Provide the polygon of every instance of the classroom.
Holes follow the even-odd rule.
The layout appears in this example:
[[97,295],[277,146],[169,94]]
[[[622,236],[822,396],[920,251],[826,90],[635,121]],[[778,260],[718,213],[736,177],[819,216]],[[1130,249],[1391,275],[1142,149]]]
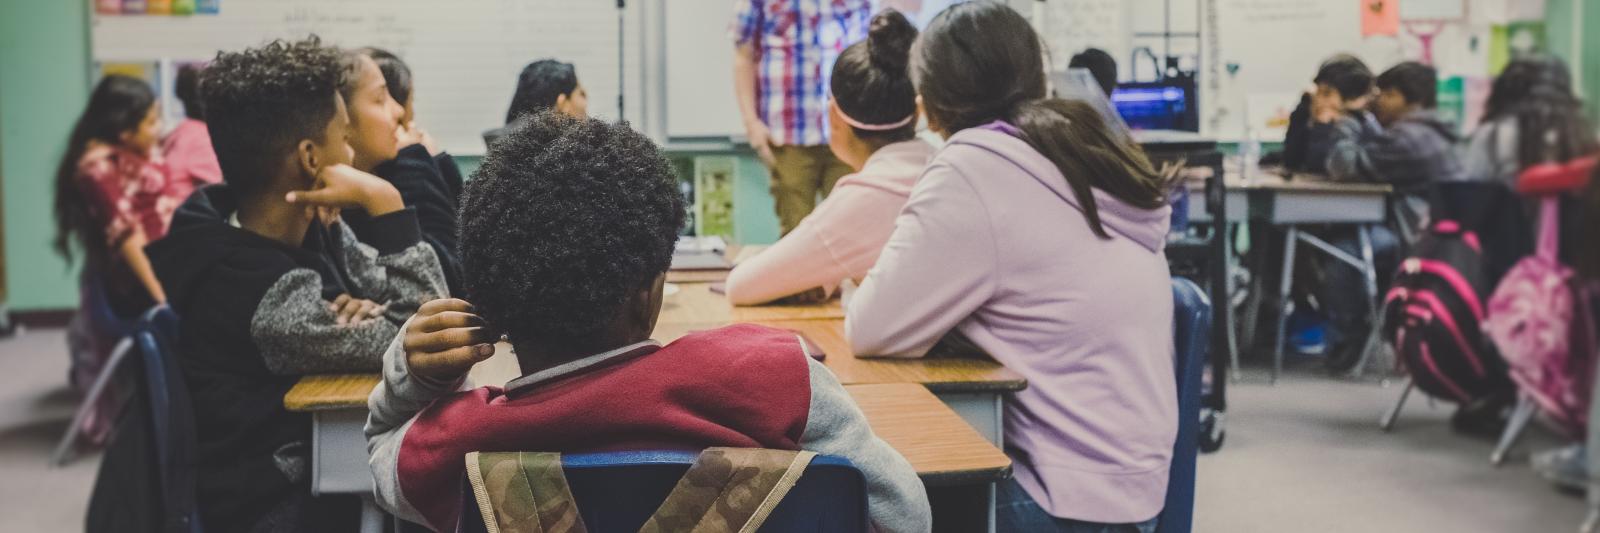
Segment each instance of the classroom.
[[1600,3],[1578,0],[53,0],[0,2],[0,484],[0,531],[176,532],[1176,532],[1600,532],[1600,334]]

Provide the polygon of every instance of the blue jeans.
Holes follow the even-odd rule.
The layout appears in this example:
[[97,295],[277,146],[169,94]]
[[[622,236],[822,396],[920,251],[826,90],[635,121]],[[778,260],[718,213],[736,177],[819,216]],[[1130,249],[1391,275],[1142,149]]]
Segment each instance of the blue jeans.
[[1135,524],[1101,524],[1054,517],[1041,508],[1013,478],[997,483],[996,510],[996,531],[1004,532],[1114,533],[1154,533],[1158,518]]

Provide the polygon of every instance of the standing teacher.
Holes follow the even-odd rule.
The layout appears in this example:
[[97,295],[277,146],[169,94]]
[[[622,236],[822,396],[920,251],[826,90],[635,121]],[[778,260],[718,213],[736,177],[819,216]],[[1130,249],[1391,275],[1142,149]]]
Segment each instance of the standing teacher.
[[828,76],[841,50],[864,37],[871,14],[870,0],[736,0],[736,15],[730,32],[735,42],[734,79],[735,89],[749,144],[772,173],[772,192],[782,234],[787,234],[815,207],[819,195],[826,197],[837,179],[852,170],[832,154],[828,145]]

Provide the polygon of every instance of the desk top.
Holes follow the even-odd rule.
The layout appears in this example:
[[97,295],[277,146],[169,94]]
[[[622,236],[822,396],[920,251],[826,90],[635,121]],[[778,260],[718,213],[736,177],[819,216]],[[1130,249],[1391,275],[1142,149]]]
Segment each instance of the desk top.
[[[921,384],[933,392],[1008,392],[1025,389],[1026,379],[989,358],[931,358],[909,359],[856,358],[844,334],[843,320],[838,319],[828,320],[766,320],[752,322],[770,327],[797,331],[817,345],[826,355],[823,362],[845,385],[895,383]],[[690,332],[721,327],[722,323],[660,323],[652,337],[663,342],[670,342]]]
[[853,385],[845,387],[865,415],[874,433],[907,458],[926,486],[966,485],[998,481],[1010,476],[1011,460],[926,389],[915,384],[894,384]]
[[1303,173],[1297,173],[1287,176],[1265,169],[1253,180],[1246,180],[1239,174],[1231,172],[1226,176],[1226,186],[1230,189],[1278,191],[1368,194],[1390,194],[1393,190],[1392,185],[1380,183],[1348,182],[1334,181],[1325,176]]
[[729,304],[725,296],[711,291],[711,283],[680,283],[680,293],[664,299],[658,324],[721,324],[774,320],[843,319],[844,312],[837,298],[815,305],[784,305],[734,306]]

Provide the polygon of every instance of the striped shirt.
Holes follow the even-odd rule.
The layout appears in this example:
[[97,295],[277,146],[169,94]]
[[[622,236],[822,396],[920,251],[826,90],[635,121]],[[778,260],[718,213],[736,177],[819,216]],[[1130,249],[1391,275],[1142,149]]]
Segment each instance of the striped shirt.
[[737,45],[754,43],[760,56],[757,78],[757,114],[771,130],[771,142],[776,145],[823,145],[828,142],[827,107],[829,75],[838,56],[848,45],[864,39],[871,15],[871,0],[736,0],[736,14],[729,32]]

